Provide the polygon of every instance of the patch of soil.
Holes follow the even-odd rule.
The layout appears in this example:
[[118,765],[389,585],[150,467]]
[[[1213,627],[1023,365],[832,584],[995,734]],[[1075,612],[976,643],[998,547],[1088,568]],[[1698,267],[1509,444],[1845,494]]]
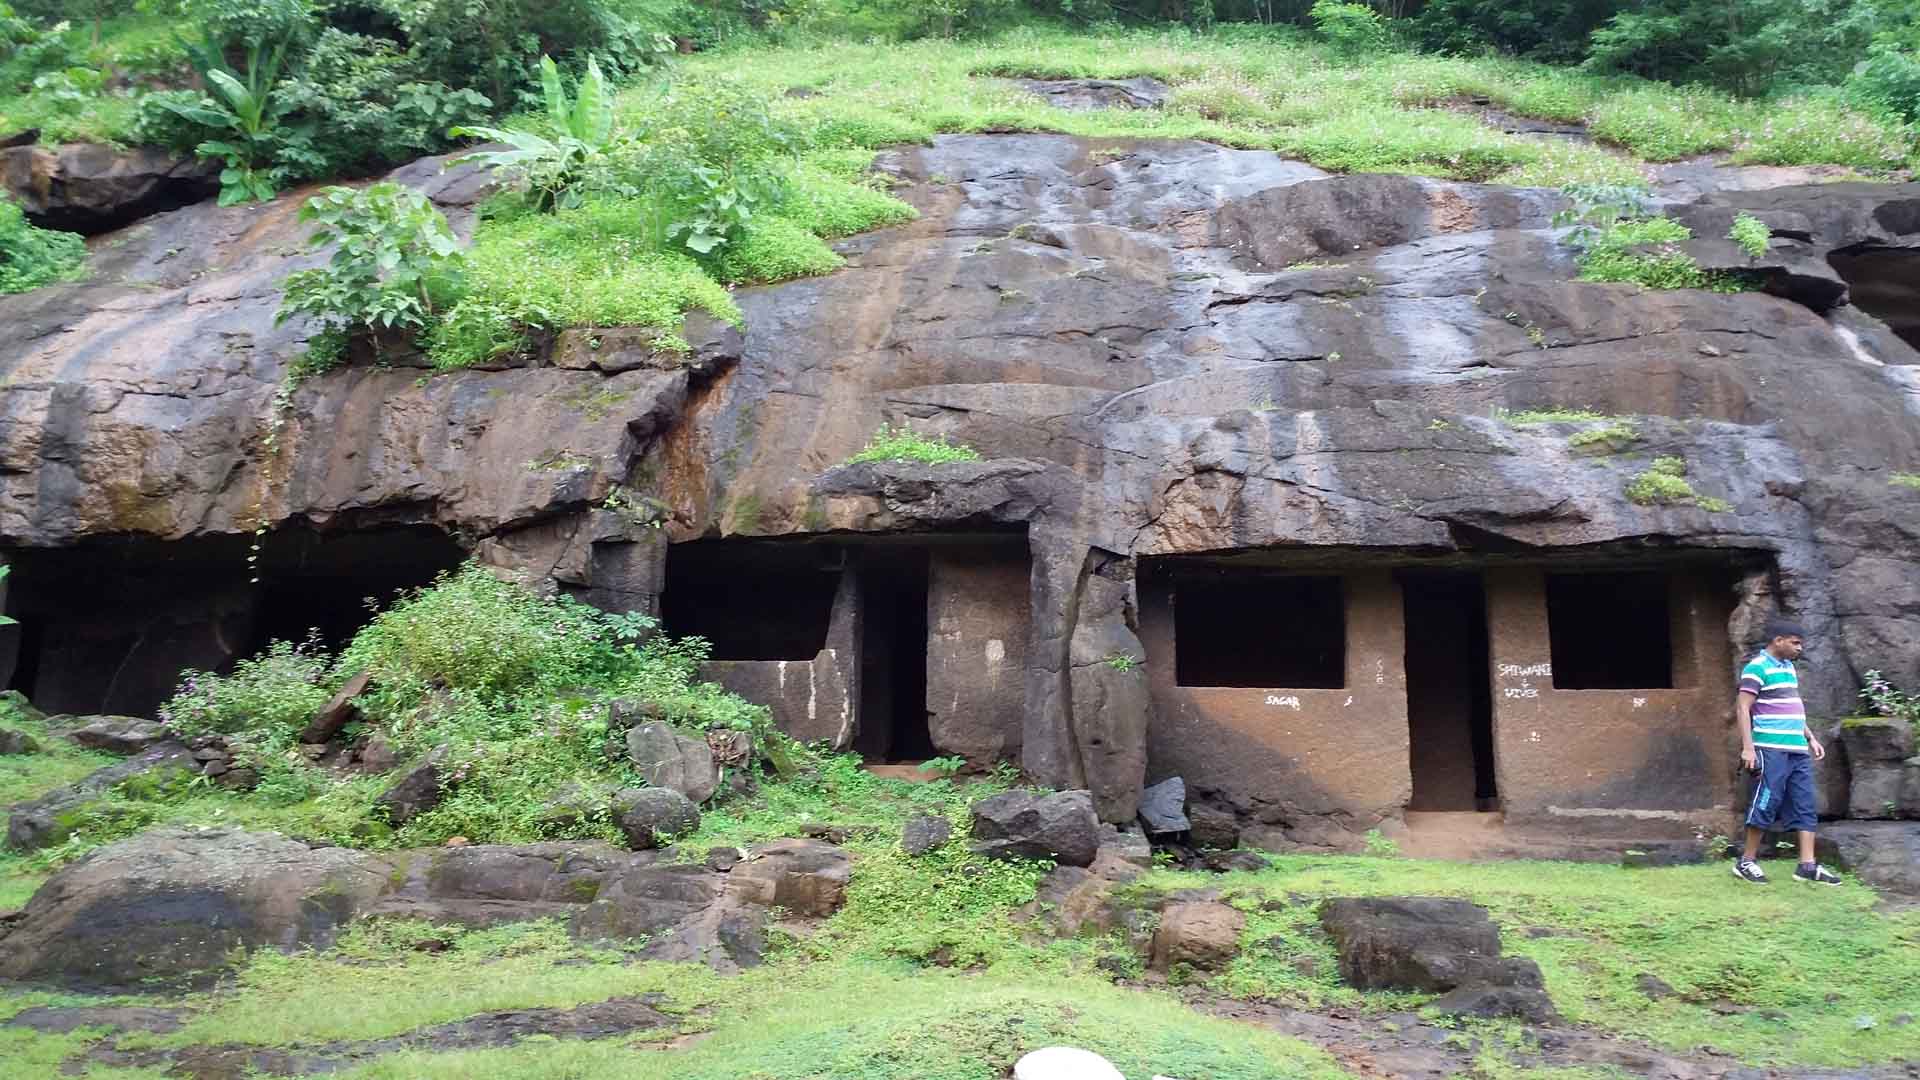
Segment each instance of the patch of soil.
[[[200,1045],[167,1049],[120,1050],[111,1040],[92,1049],[82,1061],[121,1067],[166,1067],[170,1075],[197,1080],[241,1080],[254,1075],[296,1076],[332,1073],[364,1064],[367,1060],[404,1050],[446,1051],[502,1047],[536,1035],[570,1039],[597,1039],[672,1026],[674,1019],[655,1008],[664,998],[659,994],[612,999],[571,1008],[537,1008],[486,1013],[384,1039],[332,1042],[309,1047],[271,1048],[238,1044]],[[141,1030],[178,1030],[178,1015],[170,1029],[148,1027]],[[116,1010],[123,1012],[180,1012],[176,1010]],[[113,1010],[58,1010],[69,1013]]]

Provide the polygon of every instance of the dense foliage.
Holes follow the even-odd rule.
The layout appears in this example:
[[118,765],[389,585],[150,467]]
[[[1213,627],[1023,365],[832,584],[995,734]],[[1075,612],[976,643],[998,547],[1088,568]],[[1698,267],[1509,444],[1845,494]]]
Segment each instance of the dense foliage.
[[86,250],[82,238],[74,234],[38,228],[27,222],[18,204],[0,193],[0,294],[22,292],[51,282],[78,278],[83,271]]
[[[605,813],[557,822],[542,815],[567,787],[635,783],[607,707],[614,700],[644,700],[650,713],[687,730],[746,730],[763,742],[773,738],[765,709],[696,679],[706,643],[657,634],[647,617],[604,612],[566,598],[545,598],[472,565],[398,598],[383,610],[335,657],[316,642],[275,644],[224,674],[189,670],[160,717],[184,736],[220,734],[261,777],[260,787],[240,799],[243,815],[266,815],[267,822],[353,844],[432,843],[457,834],[477,840],[527,840],[545,836],[612,836]],[[372,677],[369,690],[356,699],[362,719],[348,736],[378,733],[405,759],[445,746],[457,785],[446,801],[394,833],[371,806],[382,780],[337,778],[307,763],[294,744],[301,729],[349,678],[364,671]],[[99,843],[182,811],[178,791],[153,797],[115,797],[99,807],[87,844]]]

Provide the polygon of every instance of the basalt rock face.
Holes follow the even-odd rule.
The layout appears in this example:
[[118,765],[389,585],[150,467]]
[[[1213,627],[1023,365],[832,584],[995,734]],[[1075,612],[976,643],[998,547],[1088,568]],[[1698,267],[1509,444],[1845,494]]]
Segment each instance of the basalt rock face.
[[[1803,689],[1815,714],[1842,715],[1864,669],[1920,680],[1920,491],[1888,481],[1920,470],[1920,361],[1900,299],[1920,288],[1920,185],[1829,184],[1715,192],[1669,209],[1694,226],[1704,264],[1755,270],[1772,292],[1657,291],[1576,281],[1573,253],[1552,227],[1556,193],[1383,176],[1334,177],[1270,154],[1186,143],[976,134],[878,156],[921,219],[841,243],[848,266],[825,277],[738,291],[745,332],[692,319],[686,359],[659,356],[621,337],[557,342],[548,366],[424,376],[419,369],[357,367],[306,381],[270,454],[266,408],[305,329],[272,326],[276,280],[313,257],[295,255],[294,198],[252,208],[193,207],[144,221],[97,254],[92,280],[0,300],[0,370],[0,542],[45,549],[129,534],[172,540],[245,533],[258,521],[340,533],[402,523],[445,529],[489,562],[618,607],[655,610],[669,543],[712,537],[1024,530],[1031,560],[1018,752],[1038,780],[1092,791],[1103,818],[1131,819],[1141,782],[1183,773],[1195,798],[1274,824],[1329,812],[1361,831],[1406,788],[1384,783],[1379,807],[1344,806],[1304,787],[1248,800],[1155,740],[1154,698],[1120,656],[1145,662],[1136,575],[1143,558],[1243,551],[1364,560],[1378,552],[1495,560],[1568,549],[1612,556],[1680,548],[1740,553],[1749,572],[1728,629],[1739,647],[1773,606],[1794,610],[1811,631]],[[979,449],[979,462],[841,464],[883,423],[907,423]],[[1495,413],[1558,407],[1630,418],[1637,437],[1609,454],[1569,446],[1570,425],[1509,425]],[[1692,489],[1729,507],[1630,502],[1624,488],[1658,456],[1682,457]],[[481,180],[425,161],[401,171],[463,223]],[[1718,239],[1743,211],[1767,223],[1775,238],[1759,260]],[[1276,776],[1260,757],[1223,744],[1209,752]],[[618,486],[645,512],[601,509]]]

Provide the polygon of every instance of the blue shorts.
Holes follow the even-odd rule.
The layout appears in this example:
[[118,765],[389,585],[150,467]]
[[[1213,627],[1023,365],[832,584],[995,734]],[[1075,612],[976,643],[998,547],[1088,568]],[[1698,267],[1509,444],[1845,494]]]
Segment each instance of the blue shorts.
[[1816,804],[1811,755],[1766,748],[1758,748],[1759,770],[1746,822],[1750,826],[1775,832],[1816,830]]

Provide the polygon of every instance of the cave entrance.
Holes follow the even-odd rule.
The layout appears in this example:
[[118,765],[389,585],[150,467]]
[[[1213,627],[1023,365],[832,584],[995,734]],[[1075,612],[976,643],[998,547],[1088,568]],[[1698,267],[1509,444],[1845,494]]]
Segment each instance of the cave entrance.
[[1888,325],[1895,334],[1914,347],[1920,350],[1920,249],[1872,245],[1857,245],[1833,251],[1828,257],[1829,263],[1847,284],[1851,304]]
[[1477,571],[1406,571],[1399,573],[1405,620],[1405,665],[1412,787],[1409,811],[1490,811],[1498,809],[1494,759],[1487,609],[1483,576]]
[[927,703],[930,560],[927,548],[876,546],[862,550],[859,564],[861,609],[859,726],[854,748],[870,764],[917,764],[937,755],[931,736]]
[[152,715],[172,695],[184,669],[224,671],[276,640],[304,641],[311,635],[330,650],[338,650],[373,617],[369,604],[384,606],[401,590],[429,584],[437,574],[458,567],[467,555],[456,542],[435,527],[391,527],[329,534],[294,527],[264,536],[256,563],[249,563],[250,537],[220,536],[171,541],[120,539],[57,549],[28,549],[11,553],[6,609],[19,623],[0,640],[0,665],[8,688],[20,691],[47,713]]

